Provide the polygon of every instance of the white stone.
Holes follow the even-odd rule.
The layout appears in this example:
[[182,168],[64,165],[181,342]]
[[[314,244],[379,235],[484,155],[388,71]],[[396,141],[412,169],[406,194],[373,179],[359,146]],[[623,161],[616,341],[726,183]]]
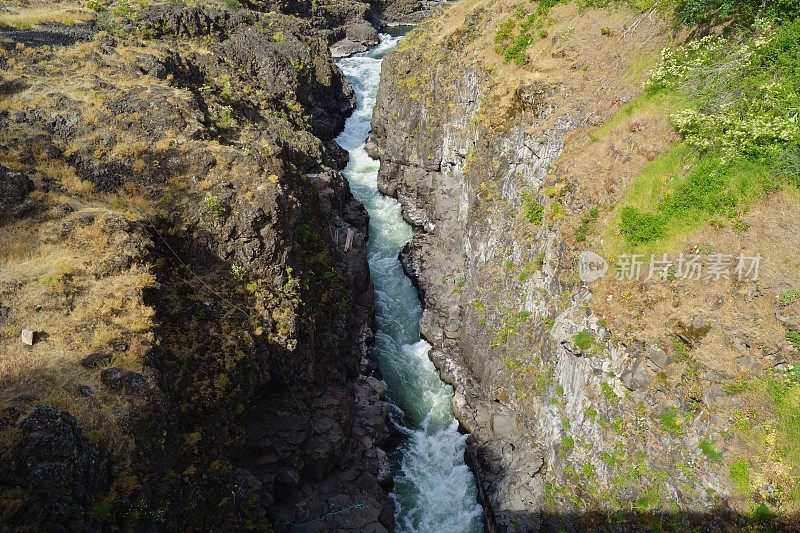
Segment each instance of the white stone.
[[34,345],[35,339],[35,331],[28,329],[23,329],[21,333],[21,340],[23,344],[30,346]]

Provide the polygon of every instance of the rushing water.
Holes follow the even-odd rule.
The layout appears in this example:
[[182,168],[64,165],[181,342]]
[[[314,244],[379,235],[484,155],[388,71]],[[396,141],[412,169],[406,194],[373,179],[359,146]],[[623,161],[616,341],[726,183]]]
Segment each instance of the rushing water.
[[371,118],[379,82],[382,57],[395,47],[399,38],[382,34],[380,45],[366,53],[340,60],[338,64],[349,80],[357,95],[357,108],[336,141],[349,152],[350,160],[344,172],[356,197],[363,202],[370,215],[369,232],[369,263],[375,290],[377,332],[373,350],[388,388],[390,400],[407,438],[392,459],[395,485],[393,493],[398,531],[428,533],[482,532],[482,508],[477,502],[477,491],[473,475],[464,462],[465,436],[460,434],[450,406],[453,389],[442,382],[428,356],[431,345],[420,339],[419,326],[422,310],[416,290],[404,273],[398,259],[399,250],[413,237],[411,227],[403,221],[399,202],[379,193],[377,187],[378,162],[370,158],[363,147],[371,128]]

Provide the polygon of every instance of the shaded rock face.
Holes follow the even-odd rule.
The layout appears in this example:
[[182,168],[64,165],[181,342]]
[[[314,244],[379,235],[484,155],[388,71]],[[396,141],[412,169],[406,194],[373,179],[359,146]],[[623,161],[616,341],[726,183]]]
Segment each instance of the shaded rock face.
[[34,190],[34,183],[30,178],[21,173],[12,171],[4,167],[0,166],[0,223],[11,220],[23,215],[27,211],[33,208],[33,202],[28,199],[29,193]]
[[[38,524],[59,524],[63,526],[80,528],[85,516],[85,509],[94,501],[94,493],[107,487],[106,465],[98,452],[90,446],[75,418],[63,410],[48,405],[39,405],[18,425],[13,449],[4,451],[7,455],[0,469],[0,486],[17,486],[20,493],[34,500],[22,507],[22,516],[18,517],[19,523]],[[11,495],[6,492],[4,502],[10,506]]]
[[[347,156],[332,142],[354,105],[353,92],[326,48],[339,33],[373,43],[375,35],[363,25],[367,4],[346,3],[313,12],[311,4],[292,7],[305,18],[204,6],[152,5],[124,24],[135,37],[101,35],[75,49],[53,49],[29,63],[15,50],[20,84],[5,88],[24,99],[47,91],[44,103],[13,113],[0,109],[0,146],[14,151],[17,171],[0,168],[0,234],[30,241],[31,248],[71,259],[46,280],[50,291],[37,307],[24,292],[43,282],[19,269],[0,274],[0,322],[12,324],[26,313],[57,313],[60,324],[24,355],[38,358],[58,347],[60,369],[37,366],[30,373],[53,373],[20,396],[21,380],[0,392],[3,406],[13,406],[0,417],[0,496],[3,526],[49,530],[158,529],[279,530],[319,518],[316,530],[389,531],[395,526],[388,494],[392,482],[386,455],[388,403],[367,352],[371,332],[373,297],[366,256],[368,216],[340,173]],[[69,80],[103,94],[89,104],[71,97],[63,77],[39,69],[45,61],[49,67],[73,71]],[[109,307],[93,316],[89,299]],[[46,404],[57,393],[60,408]],[[7,297],[19,305],[6,308]]]
[[442,6],[443,2],[436,0],[388,0],[383,2],[379,5],[378,12],[378,16],[380,20],[388,24],[417,24],[426,18],[435,14]]

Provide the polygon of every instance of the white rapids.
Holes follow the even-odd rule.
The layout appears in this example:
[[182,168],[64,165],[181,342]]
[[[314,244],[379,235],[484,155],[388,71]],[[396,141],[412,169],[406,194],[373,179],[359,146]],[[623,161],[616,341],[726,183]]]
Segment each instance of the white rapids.
[[407,436],[392,460],[395,485],[392,495],[395,506],[397,531],[407,533],[476,533],[482,531],[482,507],[477,501],[475,478],[464,462],[466,436],[460,434],[450,406],[453,389],[441,381],[428,355],[431,346],[420,338],[419,327],[422,309],[416,290],[404,273],[398,258],[399,251],[412,238],[412,228],[402,219],[401,206],[397,201],[379,193],[377,186],[378,163],[366,153],[364,144],[371,130],[371,119],[380,79],[382,57],[396,46],[400,38],[382,34],[380,45],[369,51],[337,62],[356,92],[357,108],[336,140],[349,154],[349,163],[343,172],[355,196],[364,204],[370,215],[368,248],[370,270],[375,288],[376,318],[376,340],[372,350],[379,363],[398,422]]

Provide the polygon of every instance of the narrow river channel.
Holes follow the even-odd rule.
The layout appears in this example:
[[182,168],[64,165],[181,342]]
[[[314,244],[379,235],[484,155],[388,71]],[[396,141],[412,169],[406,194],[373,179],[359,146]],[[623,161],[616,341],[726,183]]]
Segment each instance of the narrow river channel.
[[473,474],[464,463],[465,436],[460,434],[450,406],[453,389],[441,381],[428,355],[430,345],[420,338],[419,327],[422,309],[416,290],[404,273],[398,258],[399,251],[412,238],[412,228],[402,219],[400,203],[379,193],[377,186],[378,162],[368,156],[363,145],[371,129],[371,118],[380,79],[382,57],[395,47],[400,38],[382,35],[380,45],[366,53],[339,60],[338,64],[349,80],[357,95],[357,108],[336,141],[349,152],[350,160],[344,172],[356,197],[361,200],[370,214],[369,235],[369,263],[376,296],[376,340],[372,349],[388,387],[389,397],[396,411],[396,419],[408,436],[392,458],[395,486],[393,494],[398,531],[428,533],[482,532],[482,508],[477,502],[477,490]]

